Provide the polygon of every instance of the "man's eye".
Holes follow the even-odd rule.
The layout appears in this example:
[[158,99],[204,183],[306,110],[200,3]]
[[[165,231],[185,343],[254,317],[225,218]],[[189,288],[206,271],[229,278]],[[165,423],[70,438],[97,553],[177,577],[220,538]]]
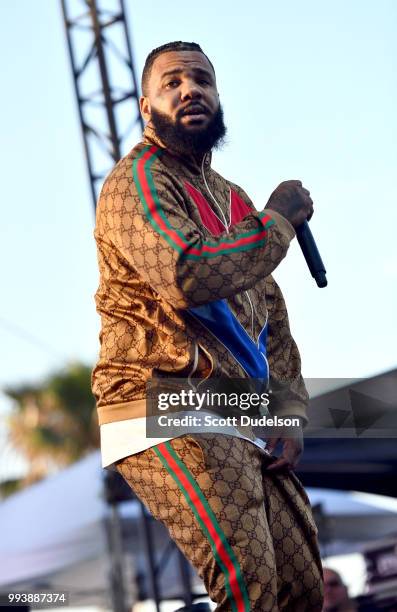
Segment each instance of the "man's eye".
[[210,85],[210,83],[205,79],[199,79],[198,82],[201,85]]
[[175,80],[170,81],[166,82],[165,87],[170,88],[172,88],[178,86],[179,82]]

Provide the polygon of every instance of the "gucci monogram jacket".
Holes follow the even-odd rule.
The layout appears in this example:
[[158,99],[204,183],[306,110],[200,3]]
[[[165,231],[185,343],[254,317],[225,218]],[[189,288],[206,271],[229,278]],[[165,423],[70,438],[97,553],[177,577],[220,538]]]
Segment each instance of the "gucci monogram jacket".
[[258,212],[243,189],[218,174],[211,166],[211,153],[206,154],[202,160],[180,155],[165,148],[152,129],[147,127],[142,141],[117,164],[104,183],[97,207],[95,233],[100,279],[95,299],[101,322],[99,358],[92,374],[92,388],[96,401],[100,424],[146,416],[146,382],[153,377],[190,377],[269,378],[272,395],[271,405],[278,416],[296,415],[306,418],[307,394],[302,377],[299,352],[290,332],[287,312],[282,294],[271,274],[286,254],[295,233],[289,222],[279,214],[268,209]]

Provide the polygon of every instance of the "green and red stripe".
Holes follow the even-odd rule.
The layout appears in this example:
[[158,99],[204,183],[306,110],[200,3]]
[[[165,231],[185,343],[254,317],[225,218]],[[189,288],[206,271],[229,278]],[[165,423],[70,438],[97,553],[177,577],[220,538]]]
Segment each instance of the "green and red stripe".
[[133,163],[133,177],[146,214],[153,228],[164,237],[171,246],[187,259],[212,258],[220,255],[249,250],[265,244],[267,237],[267,230],[275,222],[264,212],[258,214],[262,227],[233,237],[225,238],[217,242],[204,241],[201,248],[197,248],[190,244],[182,232],[172,227],[163,211],[151,171],[152,164],[160,157],[164,150],[153,145],[144,148]]
[[210,506],[204,495],[191,473],[175,452],[170,442],[165,442],[153,447],[157,455],[182,492],[197,521],[208,540],[216,561],[224,574],[225,580],[225,586],[232,608],[233,612],[249,612],[250,604],[245,584],[242,575],[241,569],[233,551]]

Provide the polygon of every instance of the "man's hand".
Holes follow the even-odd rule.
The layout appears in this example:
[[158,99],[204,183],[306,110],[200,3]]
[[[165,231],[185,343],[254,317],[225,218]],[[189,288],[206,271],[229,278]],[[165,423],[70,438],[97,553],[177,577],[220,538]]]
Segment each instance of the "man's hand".
[[313,202],[310,196],[310,192],[302,186],[302,182],[298,180],[289,180],[283,182],[273,191],[265,208],[271,209],[279,213],[287,219],[291,224],[295,228],[302,224],[305,220],[309,220],[313,213]]
[[266,449],[271,455],[280,441],[283,445],[283,449],[281,454],[276,461],[274,461],[265,468],[265,471],[278,471],[284,469],[289,469],[287,470],[295,469],[298,464],[303,452],[304,447],[302,427],[300,426],[294,433],[294,437],[281,436],[279,437],[270,438],[266,448]]

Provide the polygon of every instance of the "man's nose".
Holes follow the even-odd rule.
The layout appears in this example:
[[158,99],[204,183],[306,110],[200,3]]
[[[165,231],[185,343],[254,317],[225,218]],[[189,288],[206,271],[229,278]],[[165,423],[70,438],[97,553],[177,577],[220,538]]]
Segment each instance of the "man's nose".
[[184,81],[181,85],[181,100],[192,99],[196,99],[201,97],[202,93],[200,88],[198,84],[193,80],[188,80]]

